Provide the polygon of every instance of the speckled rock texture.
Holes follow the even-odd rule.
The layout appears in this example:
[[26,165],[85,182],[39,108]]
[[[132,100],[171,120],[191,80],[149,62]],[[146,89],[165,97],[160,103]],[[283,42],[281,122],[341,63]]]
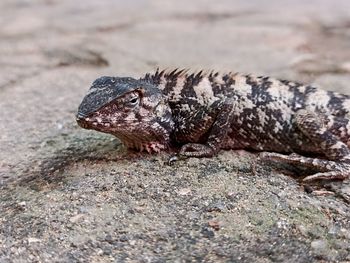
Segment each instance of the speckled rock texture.
[[0,262],[346,262],[350,261],[350,181],[321,182],[304,185],[300,179],[308,171],[259,161],[256,153],[244,151],[222,151],[217,157],[182,160],[169,167],[167,160],[171,153],[152,155],[127,151],[114,137],[78,128],[74,117],[77,107],[92,81],[101,75],[138,76],[158,68],[173,68],[212,69],[260,74],[317,84],[327,89],[350,94],[350,2],[346,0],[329,1],[325,0],[287,0],[219,1],[101,0],[72,1],[64,0],[1,0],[0,8]]

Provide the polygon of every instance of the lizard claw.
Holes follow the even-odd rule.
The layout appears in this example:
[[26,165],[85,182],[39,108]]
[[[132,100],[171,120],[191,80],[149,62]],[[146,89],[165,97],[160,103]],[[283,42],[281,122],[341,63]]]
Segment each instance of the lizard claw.
[[180,160],[182,160],[186,159],[186,156],[178,155],[180,154],[176,154],[171,156],[170,157],[167,162],[168,165],[170,166],[174,164],[176,162]]
[[170,166],[172,165],[179,160],[179,159],[178,155],[172,155],[168,160],[167,164]]

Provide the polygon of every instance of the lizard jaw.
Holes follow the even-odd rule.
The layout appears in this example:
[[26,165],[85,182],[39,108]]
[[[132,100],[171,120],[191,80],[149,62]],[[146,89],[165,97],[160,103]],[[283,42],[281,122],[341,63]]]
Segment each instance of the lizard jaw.
[[152,153],[159,153],[163,150],[167,149],[168,147],[168,145],[160,142],[158,141],[140,142],[138,142],[132,141],[134,142],[126,141],[122,141],[124,145],[128,148],[136,149],[140,151],[140,152],[145,151],[151,154]]

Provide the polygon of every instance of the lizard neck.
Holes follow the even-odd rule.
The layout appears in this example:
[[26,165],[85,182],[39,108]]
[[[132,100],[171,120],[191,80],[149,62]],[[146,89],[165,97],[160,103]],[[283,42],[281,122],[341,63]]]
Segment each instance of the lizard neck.
[[121,139],[124,145],[130,148],[136,149],[142,151],[146,151],[150,153],[155,152],[159,152],[166,149],[170,146],[171,142],[172,134],[175,128],[175,124],[172,116],[172,112],[167,102],[165,97],[162,96],[157,105],[149,114],[149,117],[145,118],[147,121],[141,123],[135,130],[127,132],[123,129],[118,130],[114,135]]

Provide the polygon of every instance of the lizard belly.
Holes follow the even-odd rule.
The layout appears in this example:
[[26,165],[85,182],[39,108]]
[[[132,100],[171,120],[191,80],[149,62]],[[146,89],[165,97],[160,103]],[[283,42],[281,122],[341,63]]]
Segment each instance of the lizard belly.
[[260,128],[250,128],[247,126],[239,126],[233,125],[226,136],[222,148],[225,149],[250,149],[260,151],[270,151],[284,153],[290,153],[294,152],[301,153],[318,153],[320,152],[319,148],[308,138],[304,135],[298,131],[287,126],[286,127],[283,132],[278,133],[274,133],[273,130],[266,131]]

